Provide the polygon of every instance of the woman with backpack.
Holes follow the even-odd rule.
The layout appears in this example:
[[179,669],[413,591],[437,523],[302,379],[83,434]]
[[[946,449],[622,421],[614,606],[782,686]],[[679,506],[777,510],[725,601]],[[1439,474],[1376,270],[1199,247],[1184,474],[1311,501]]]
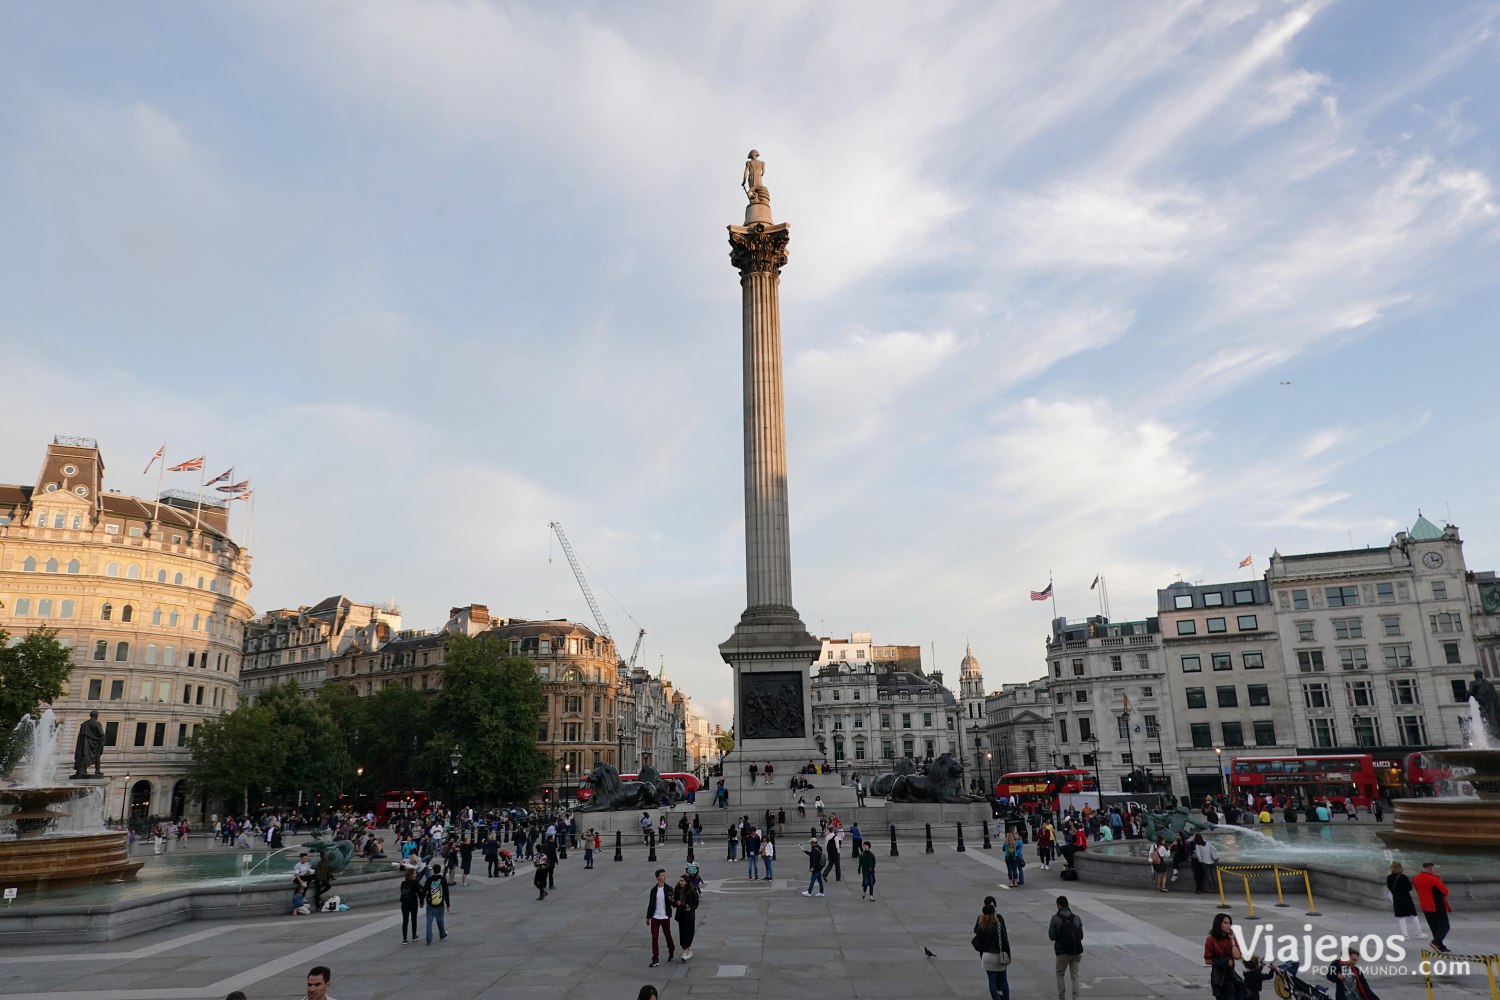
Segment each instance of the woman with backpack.
[[1149,859],[1153,872],[1155,887],[1162,893],[1168,892],[1167,883],[1169,875],[1168,857],[1169,853],[1164,836],[1158,836],[1149,851]]
[[1024,885],[1024,869],[1023,846],[1020,839],[1014,831],[1009,831],[1006,835],[1003,849],[1003,853],[1009,879],[1009,887],[1017,887]]
[[994,897],[986,897],[980,914],[975,923],[972,945],[981,956],[981,967],[985,971],[991,1000],[1009,1000],[1010,994],[1007,976],[1007,971],[1011,958],[1007,929],[1003,917],[998,914]]
[[550,865],[550,861],[546,852],[538,850],[533,856],[534,875],[533,883],[539,894],[538,901],[545,899],[548,894],[546,887]]

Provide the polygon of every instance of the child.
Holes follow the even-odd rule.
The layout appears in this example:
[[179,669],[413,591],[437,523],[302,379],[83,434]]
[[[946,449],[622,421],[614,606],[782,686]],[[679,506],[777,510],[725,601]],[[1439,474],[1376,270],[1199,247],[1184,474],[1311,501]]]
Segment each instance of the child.
[[1258,956],[1253,955],[1244,959],[1242,977],[1244,984],[1244,995],[1247,1000],[1254,1000],[1260,996],[1262,985],[1273,978],[1274,974],[1266,969],[1263,960]]

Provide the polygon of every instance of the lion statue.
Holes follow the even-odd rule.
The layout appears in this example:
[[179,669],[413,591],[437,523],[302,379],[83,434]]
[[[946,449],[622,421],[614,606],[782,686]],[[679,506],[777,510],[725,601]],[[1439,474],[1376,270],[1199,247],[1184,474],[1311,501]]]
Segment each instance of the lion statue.
[[652,809],[659,805],[663,792],[659,786],[664,783],[659,774],[654,768],[644,768],[638,780],[623,781],[615,767],[607,762],[600,762],[585,779],[592,789],[591,799],[577,807],[579,812],[608,811],[631,809]]
[[948,752],[941,755],[927,767],[925,773],[898,776],[888,797],[890,802],[917,803],[966,803],[974,800],[963,788],[963,766],[952,753]]
[[918,773],[918,768],[914,759],[910,757],[903,757],[895,762],[893,771],[878,776],[871,784],[868,794],[876,796],[889,796],[897,778],[904,775],[912,775]]

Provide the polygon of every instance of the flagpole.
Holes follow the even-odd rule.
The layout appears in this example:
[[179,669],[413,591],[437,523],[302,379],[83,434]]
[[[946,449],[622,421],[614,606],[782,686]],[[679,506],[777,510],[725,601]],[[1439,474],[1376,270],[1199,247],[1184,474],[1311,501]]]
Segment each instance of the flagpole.
[[1107,582],[1101,575],[1100,579],[1101,593],[1101,597],[1103,602],[1104,616],[1108,620],[1110,616],[1110,610],[1107,589]]
[[206,464],[206,455],[200,459],[200,484],[195,511],[195,518],[194,531],[196,536],[195,541],[201,541],[201,513],[203,501],[203,492],[205,488]]
[[1049,583],[1048,587],[1054,619],[1054,621],[1057,617],[1055,595],[1055,589],[1052,577],[1052,571],[1049,569]]
[[253,530],[253,516],[255,500],[254,490],[252,490],[249,501],[249,508],[247,514],[247,528],[243,548],[248,551],[250,549],[251,537]]
[[159,516],[160,500],[164,475],[166,467],[165,447],[164,444],[162,448],[158,476],[158,481],[156,492],[155,507],[153,517],[153,521],[159,523]]

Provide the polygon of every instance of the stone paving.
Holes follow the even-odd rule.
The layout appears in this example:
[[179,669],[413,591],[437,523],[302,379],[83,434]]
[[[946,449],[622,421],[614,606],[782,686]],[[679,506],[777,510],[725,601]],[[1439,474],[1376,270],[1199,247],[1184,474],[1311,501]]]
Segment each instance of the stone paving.
[[[503,880],[473,879],[471,888],[455,889],[447,941],[401,945],[395,894],[388,909],[226,923],[190,923],[82,950],[66,943],[0,951],[0,997],[36,1000],[219,1000],[238,988],[252,999],[302,997],[306,969],[324,963],[335,971],[331,995],[342,1000],[596,1000],[633,998],[642,983],[655,984],[664,1000],[676,997],[986,997],[985,980],[968,942],[981,899],[987,892],[998,896],[1012,942],[1011,991],[1016,1000],[1054,995],[1052,950],[1045,933],[1057,893],[1067,893],[1085,924],[1084,996],[1094,998],[1209,997],[1201,946],[1218,899],[1178,891],[1169,895],[1068,883],[1030,863],[1025,888],[1008,889],[998,852],[941,845],[929,857],[914,840],[894,859],[878,846],[878,901],[862,901],[851,865],[823,898],[805,898],[805,860],[790,837],[773,883],[747,881],[742,863],[725,862],[722,847],[698,851],[707,884],[691,963],[649,968],[649,935],[644,919],[646,892],[657,866],[679,874],[685,858],[680,843],[659,849],[660,865],[648,862],[645,849],[632,844],[619,864],[604,850],[593,871],[585,871],[580,851],[561,864],[555,893],[538,903],[527,876]],[[1278,933],[1300,933],[1305,919],[1319,932],[1388,935],[1396,929],[1391,916],[1320,901],[1321,918],[1304,918],[1301,907],[1262,910]],[[1455,951],[1493,950],[1500,942],[1500,919],[1457,914],[1449,944]],[[1407,974],[1371,977],[1383,1000],[1425,996],[1414,947]],[[1439,981],[1438,997],[1488,997],[1481,973]],[[1245,911],[1242,900],[1229,908],[1238,920]]]

